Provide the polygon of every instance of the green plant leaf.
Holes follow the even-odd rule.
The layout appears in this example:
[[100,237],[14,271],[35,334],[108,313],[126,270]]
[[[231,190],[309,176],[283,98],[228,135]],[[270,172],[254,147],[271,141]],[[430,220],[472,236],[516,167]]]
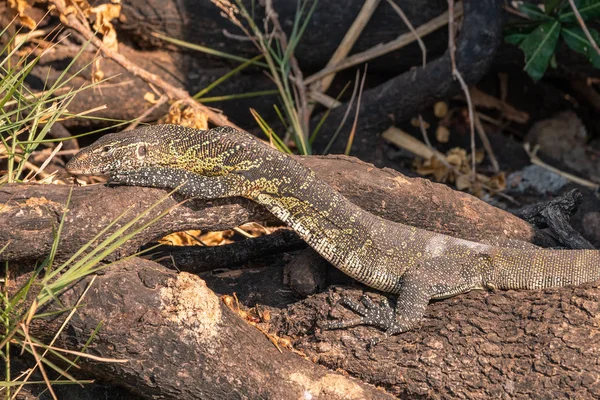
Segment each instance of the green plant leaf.
[[505,36],[504,38],[505,42],[516,45],[520,45],[523,41],[526,37],[527,39],[528,34],[518,33],[514,33],[516,34],[510,34]]
[[548,66],[550,59],[554,53],[561,29],[559,21],[550,21],[542,24],[537,28],[523,40],[520,46],[525,55],[526,63],[524,69],[531,77],[535,81],[539,80],[544,74]]
[[[600,0],[575,0],[575,4],[583,20],[588,20],[600,17]],[[565,11],[559,15],[559,20],[562,22],[573,22],[577,21],[575,14],[569,6],[564,8]]]
[[[570,48],[575,51],[585,55],[595,68],[600,68],[600,55],[595,50],[585,35],[583,29],[578,26],[576,27],[562,28],[561,33],[562,37]],[[591,35],[597,44],[600,44],[600,33],[593,29],[589,29]]]
[[553,18],[547,15],[540,8],[533,4],[527,3],[523,3],[518,6],[518,10],[525,14],[531,19],[537,21],[551,21]]

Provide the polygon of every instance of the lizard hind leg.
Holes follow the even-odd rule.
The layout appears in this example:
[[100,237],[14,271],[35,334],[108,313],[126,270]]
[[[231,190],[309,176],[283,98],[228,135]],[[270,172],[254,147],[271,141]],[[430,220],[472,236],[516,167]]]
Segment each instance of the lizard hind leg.
[[[410,330],[420,322],[431,297],[426,281],[416,274],[407,273],[402,277],[401,290],[396,302],[396,307],[392,307],[387,300],[376,303],[367,295],[363,295],[359,302],[342,296],[340,303],[357,314],[357,317],[344,320],[320,322],[320,327],[326,330],[346,328],[361,325],[375,326],[385,331],[384,338]],[[377,344],[374,339],[370,345]]]
[[[481,276],[473,261],[457,257],[436,257],[424,261],[416,268],[408,271],[400,278],[398,294],[395,309],[386,300],[376,304],[367,295],[363,296],[359,302],[346,298],[341,298],[341,304],[355,312],[358,316],[349,320],[331,321],[319,324],[324,329],[338,329],[361,325],[368,325],[377,327],[385,331],[384,339],[392,335],[408,331],[418,325],[422,319],[430,299],[438,299],[452,296],[481,286]],[[372,345],[378,341],[372,341]]]

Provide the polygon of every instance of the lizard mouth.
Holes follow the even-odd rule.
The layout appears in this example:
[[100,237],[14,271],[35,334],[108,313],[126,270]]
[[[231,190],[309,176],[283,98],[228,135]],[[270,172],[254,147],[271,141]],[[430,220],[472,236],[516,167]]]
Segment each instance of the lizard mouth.
[[108,177],[110,173],[106,172],[90,171],[89,170],[74,168],[76,167],[71,166],[70,167],[68,163],[67,164],[65,168],[67,172],[71,175],[80,176],[101,176]]

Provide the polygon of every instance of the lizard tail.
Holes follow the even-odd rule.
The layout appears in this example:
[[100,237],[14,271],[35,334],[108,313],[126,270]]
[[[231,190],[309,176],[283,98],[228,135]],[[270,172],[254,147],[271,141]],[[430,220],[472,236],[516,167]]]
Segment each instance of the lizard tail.
[[490,283],[501,289],[539,289],[580,284],[600,280],[600,250],[551,250],[535,249],[529,250],[501,249],[492,258],[493,271],[490,277]]

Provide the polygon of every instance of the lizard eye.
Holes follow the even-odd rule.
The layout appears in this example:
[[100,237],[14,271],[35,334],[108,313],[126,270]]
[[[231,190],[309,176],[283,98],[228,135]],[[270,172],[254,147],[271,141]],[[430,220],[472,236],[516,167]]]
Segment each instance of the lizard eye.
[[138,159],[139,158],[140,159],[146,158],[145,157],[147,153],[147,150],[145,145],[139,145],[136,150]]
[[110,156],[114,150],[112,146],[104,146],[101,152],[103,156]]

